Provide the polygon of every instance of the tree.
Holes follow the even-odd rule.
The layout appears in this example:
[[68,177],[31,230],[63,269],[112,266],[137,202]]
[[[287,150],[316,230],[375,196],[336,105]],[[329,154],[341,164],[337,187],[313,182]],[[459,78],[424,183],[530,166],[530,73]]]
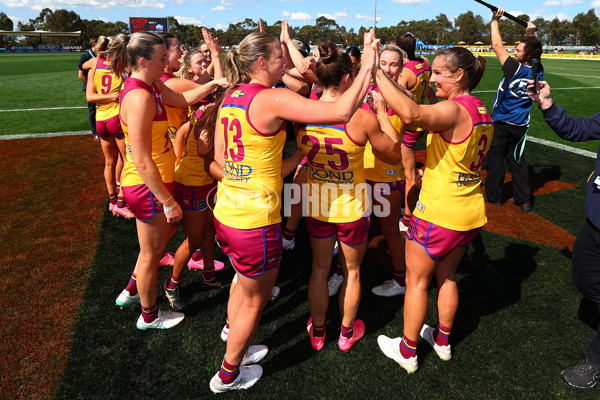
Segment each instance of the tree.
[[450,22],[445,14],[441,13],[436,17],[435,22],[435,29],[436,37],[435,44],[449,44],[449,40],[451,36],[454,29],[452,23]]
[[3,12],[0,12],[0,30],[11,31],[14,29],[14,24],[12,20]]
[[575,31],[575,45],[595,45],[598,41],[598,32],[599,20],[592,8],[586,13],[578,13],[573,19],[572,24]]
[[81,19],[79,15],[73,11],[61,10],[52,11],[46,15],[44,25],[46,30],[50,31],[63,32],[70,32],[77,31],[81,29]]
[[483,19],[480,15],[475,16],[471,10],[467,12],[459,15],[455,20],[455,27],[457,31],[457,39],[471,44],[484,39],[483,31],[484,32],[488,31],[487,25],[483,23]]

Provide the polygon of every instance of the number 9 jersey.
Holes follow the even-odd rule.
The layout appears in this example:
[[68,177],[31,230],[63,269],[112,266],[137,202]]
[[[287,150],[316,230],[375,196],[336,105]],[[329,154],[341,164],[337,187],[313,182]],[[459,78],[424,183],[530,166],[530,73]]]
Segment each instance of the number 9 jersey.
[[472,122],[472,130],[469,136],[462,141],[454,143],[446,141],[439,132],[429,132],[427,139],[427,154],[425,170],[422,186],[418,201],[414,211],[416,217],[446,228],[457,231],[466,231],[483,226],[487,221],[485,213],[485,206],[480,186],[482,181],[481,166],[492,140],[494,129],[493,122],[485,107],[477,97],[471,96],[460,96],[448,101],[455,101],[465,108],[470,114]]
[[[95,73],[93,77],[95,86],[98,94],[107,95],[114,95],[120,92],[123,82],[122,78],[112,73],[110,63],[103,58],[98,58]],[[119,114],[119,102],[111,102],[109,103],[100,103],[97,105],[96,116],[96,120],[103,121],[111,118]]]
[[270,89],[263,85],[255,83],[253,84],[242,84],[228,93],[220,109],[217,126],[223,142],[223,179],[218,185],[217,199],[214,215],[219,222],[230,227],[240,229],[252,229],[267,226],[281,222],[280,210],[281,206],[280,195],[283,187],[282,172],[282,157],[286,134],[284,122],[275,132],[266,134],[258,131],[250,121],[248,111],[254,96],[263,90]]

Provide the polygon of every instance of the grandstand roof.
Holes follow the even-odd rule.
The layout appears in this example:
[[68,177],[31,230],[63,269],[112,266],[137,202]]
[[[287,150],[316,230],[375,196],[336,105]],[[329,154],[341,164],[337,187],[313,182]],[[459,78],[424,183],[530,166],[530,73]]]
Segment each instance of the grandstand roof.
[[44,36],[67,37],[81,37],[81,31],[71,32],[63,32],[41,31],[6,31],[0,30],[0,36],[38,36],[40,37]]

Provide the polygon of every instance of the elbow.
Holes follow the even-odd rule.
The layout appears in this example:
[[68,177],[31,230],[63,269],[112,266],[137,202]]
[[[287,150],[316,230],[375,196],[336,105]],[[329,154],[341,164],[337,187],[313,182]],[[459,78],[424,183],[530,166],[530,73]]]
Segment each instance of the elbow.
[[353,113],[352,110],[337,110],[334,114],[335,123],[345,123],[349,122],[352,117]]

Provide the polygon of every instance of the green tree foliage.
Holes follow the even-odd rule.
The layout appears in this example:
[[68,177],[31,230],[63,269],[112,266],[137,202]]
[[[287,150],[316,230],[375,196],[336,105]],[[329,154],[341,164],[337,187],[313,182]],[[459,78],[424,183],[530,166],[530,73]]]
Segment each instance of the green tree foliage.
[[482,16],[474,15],[472,11],[467,12],[459,15],[455,20],[455,25],[457,32],[456,40],[465,42],[468,44],[472,44],[478,41],[482,41],[484,38],[484,32],[489,31],[489,26],[483,22]]
[[0,30],[11,31],[14,29],[14,24],[12,20],[3,12],[0,12]]
[[599,20],[592,8],[586,13],[578,13],[573,19],[572,24],[575,31],[575,45],[596,45],[599,41]]

